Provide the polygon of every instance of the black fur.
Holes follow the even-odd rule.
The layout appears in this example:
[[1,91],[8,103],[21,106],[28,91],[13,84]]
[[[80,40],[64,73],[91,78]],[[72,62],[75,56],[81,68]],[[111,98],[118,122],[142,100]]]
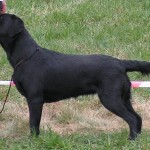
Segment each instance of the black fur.
[[[64,54],[43,48],[40,47],[32,38],[28,32],[25,28],[22,20],[14,15],[5,14],[0,16],[0,43],[7,54],[8,59],[10,63],[14,69],[14,74],[13,79],[19,92],[26,97],[29,108],[30,116],[30,125],[31,133],[35,130],[37,136],[39,133],[39,128],[42,111],[43,103],[49,103],[54,102],[68,98],[72,97],[76,97],[80,95],[94,94],[98,94],[102,104],[109,110],[123,119],[128,123],[130,130],[130,139],[136,139],[137,133],[141,133],[142,120],[140,116],[136,113],[132,107],[130,100],[130,88],[131,84],[127,74],[128,71],[138,71],[144,74],[150,74],[150,62],[131,61],[125,60],[121,60],[114,58],[110,56],[102,55],[76,55]],[[20,63],[21,60],[25,60],[23,61]]]

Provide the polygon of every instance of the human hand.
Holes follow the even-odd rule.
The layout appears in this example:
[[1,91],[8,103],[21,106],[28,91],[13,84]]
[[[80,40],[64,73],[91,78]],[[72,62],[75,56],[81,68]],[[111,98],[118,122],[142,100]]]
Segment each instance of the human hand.
[[2,5],[0,10],[0,14],[4,14],[5,13],[7,8],[6,1],[4,1],[6,0],[2,1]]

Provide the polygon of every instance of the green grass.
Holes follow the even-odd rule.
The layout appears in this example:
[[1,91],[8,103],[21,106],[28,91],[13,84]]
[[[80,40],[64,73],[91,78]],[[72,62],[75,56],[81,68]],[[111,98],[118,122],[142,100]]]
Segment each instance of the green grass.
[[[7,1],[8,8],[8,12],[16,14],[23,19],[27,28],[36,42],[43,47],[65,53],[88,54],[98,53],[111,55],[123,59],[135,59],[148,61],[150,56],[150,20],[149,22],[150,14],[150,1],[148,0],[97,0],[22,0],[15,0],[11,1]],[[48,133],[44,133],[37,139],[31,139],[26,135],[17,137],[19,138],[10,138],[0,137],[0,149],[20,150],[23,149],[39,149],[43,150],[48,149],[80,149],[78,150],[105,149],[110,150],[117,149],[127,150],[138,149],[150,149],[150,133],[146,131],[134,142],[127,141],[127,132],[125,131],[109,133],[95,132],[79,132],[75,134],[60,136],[50,130]],[[13,72],[7,60],[6,55],[0,47],[0,80],[10,80],[12,72]],[[136,96],[140,95],[144,99],[148,100],[149,98],[150,89],[138,89],[133,91]],[[13,88],[9,99],[18,103],[22,103],[22,98],[15,88]],[[131,80],[148,80],[148,77],[143,77],[138,73],[129,74]],[[8,87],[0,87],[1,94],[0,95],[0,100],[4,97]],[[58,120],[62,122],[70,119],[69,115],[68,118],[63,117]],[[86,99],[91,99],[87,97]]]
[[56,150],[149,150],[150,148],[150,139],[149,135],[150,133],[146,131],[144,131],[144,133],[138,137],[136,141],[131,141],[127,140],[126,135],[127,137],[127,131],[124,130],[120,132],[107,133],[101,132],[84,130],[80,133],[81,134],[77,133],[70,135],[60,136],[57,134],[51,131],[43,133],[41,134],[39,138],[36,138],[27,136],[12,140],[13,139],[6,139],[0,140],[0,149],[3,150],[7,149],[12,150],[47,150],[51,149]]

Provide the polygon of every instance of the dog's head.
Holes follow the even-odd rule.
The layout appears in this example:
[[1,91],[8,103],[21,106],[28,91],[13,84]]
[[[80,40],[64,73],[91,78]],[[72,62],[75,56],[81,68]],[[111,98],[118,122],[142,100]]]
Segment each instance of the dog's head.
[[16,16],[15,15],[7,14],[1,14],[0,17],[0,39],[6,37],[12,38],[13,37],[24,30],[24,24],[22,20]]

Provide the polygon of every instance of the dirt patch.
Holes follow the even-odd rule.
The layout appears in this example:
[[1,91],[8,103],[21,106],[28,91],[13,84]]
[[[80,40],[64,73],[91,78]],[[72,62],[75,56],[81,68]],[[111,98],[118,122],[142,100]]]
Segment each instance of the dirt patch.
[[[112,131],[119,130],[123,128],[128,128],[127,124],[121,119],[105,109],[102,105],[98,105],[98,100],[90,101],[85,104],[84,105],[82,101],[70,100],[72,101],[65,101],[49,104],[44,105],[43,113],[41,123],[41,128],[44,130],[52,129],[54,131],[60,134],[69,134],[80,131],[85,129],[94,129],[100,131]],[[5,110],[1,116],[0,117],[0,137],[10,137],[24,135],[28,133],[29,133],[29,129],[28,120],[29,120],[28,109],[26,102],[23,102],[18,104],[14,102],[7,102]],[[149,127],[150,121],[150,102],[146,102],[142,103],[135,100],[133,103],[133,105],[136,111],[142,116],[143,120],[143,129],[150,129],[150,125]]]

